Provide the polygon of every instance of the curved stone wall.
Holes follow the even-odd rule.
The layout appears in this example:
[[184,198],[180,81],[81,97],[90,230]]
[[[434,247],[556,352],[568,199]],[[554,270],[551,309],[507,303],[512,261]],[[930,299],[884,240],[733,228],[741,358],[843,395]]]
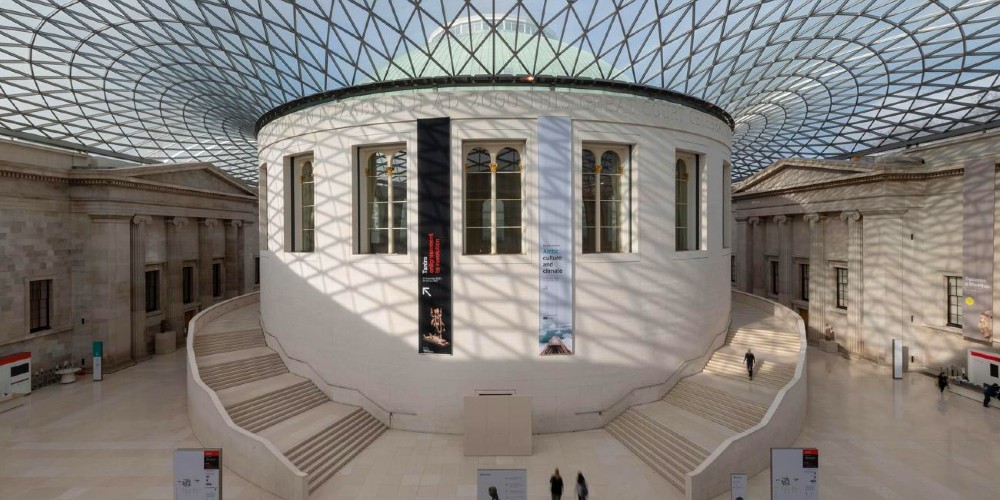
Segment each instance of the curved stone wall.
[[[714,338],[728,326],[730,307],[730,250],[723,247],[723,201],[730,193],[724,167],[730,156],[730,129],[722,120],[681,105],[632,96],[580,91],[444,90],[352,98],[291,113],[266,125],[259,134],[264,203],[261,313],[270,333],[278,337],[287,354],[307,363],[325,379],[360,391],[391,413],[393,428],[462,434],[462,398],[483,391],[508,391],[533,397],[535,433],[600,427],[604,420],[594,417],[634,389],[664,382],[684,360],[704,354]],[[539,151],[547,146],[536,141],[538,116],[568,116],[572,121],[573,165],[580,165],[583,142],[613,143],[631,147],[631,253],[583,254],[579,222],[582,206],[580,169],[574,169],[575,264],[574,268],[575,354],[566,356],[538,356],[539,251],[538,247]],[[416,119],[451,117],[453,300],[453,355],[418,355],[417,163]],[[523,141],[523,253],[511,255],[463,255],[463,146],[475,141]],[[404,143],[409,157],[407,253],[400,255],[357,254],[358,148],[366,145]],[[305,153],[313,154],[316,204],[315,252],[286,252],[286,183],[289,158]],[[701,250],[675,252],[674,200],[676,152],[700,154]]]

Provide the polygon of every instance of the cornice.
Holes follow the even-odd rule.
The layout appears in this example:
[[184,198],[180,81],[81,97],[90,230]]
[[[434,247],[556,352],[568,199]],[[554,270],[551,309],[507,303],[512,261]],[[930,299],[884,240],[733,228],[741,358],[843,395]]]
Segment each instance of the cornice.
[[851,178],[820,182],[804,185],[758,192],[742,193],[733,193],[733,199],[748,199],[766,197],[854,185],[890,181],[915,181],[963,175],[964,167],[922,172],[882,172],[865,175],[852,176]]

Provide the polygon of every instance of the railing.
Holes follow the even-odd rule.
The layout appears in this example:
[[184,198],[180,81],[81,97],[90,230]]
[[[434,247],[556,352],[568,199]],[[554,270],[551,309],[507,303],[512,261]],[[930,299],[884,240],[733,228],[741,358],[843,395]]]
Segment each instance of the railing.
[[335,391],[353,393],[359,396],[360,400],[341,394],[328,395],[335,401],[342,402],[350,402],[362,407],[386,425],[391,428],[393,415],[415,416],[417,413],[400,410],[389,410],[359,389],[338,384],[329,381],[307,361],[294,356],[283,346],[279,337],[268,331],[261,315],[260,322],[261,328],[265,335],[273,340],[275,349],[283,359],[287,358],[306,367],[312,375],[297,373],[311,379],[314,383],[319,381]]
[[198,440],[206,447],[217,447],[223,449],[225,465],[234,472],[273,494],[291,500],[304,500],[308,498],[308,476],[291,463],[272,443],[238,426],[232,421],[217,394],[201,380],[194,349],[194,341],[200,328],[224,314],[259,301],[259,291],[218,303],[204,310],[191,320],[186,348],[188,368],[187,386],[188,415],[191,426]]
[[731,484],[730,473],[737,472],[753,475],[768,467],[770,462],[770,448],[775,447],[790,446],[798,437],[805,419],[807,404],[807,379],[805,375],[807,344],[804,324],[800,316],[790,309],[772,301],[743,292],[733,291],[732,302],[745,304],[768,312],[796,328],[800,341],[800,345],[795,372],[791,380],[779,391],[762,420],[759,424],[727,439],[697,468],[686,475],[687,498],[691,500],[700,500],[712,498],[728,490]]
[[724,343],[731,326],[731,319],[725,328],[715,336],[705,352],[682,362],[662,383],[653,384],[632,389],[623,395],[613,403],[601,409],[581,412],[577,412],[576,415],[585,415],[592,414],[597,415],[601,422],[602,427],[607,424],[625,410],[633,406],[661,399],[680,379],[702,370],[716,350]]

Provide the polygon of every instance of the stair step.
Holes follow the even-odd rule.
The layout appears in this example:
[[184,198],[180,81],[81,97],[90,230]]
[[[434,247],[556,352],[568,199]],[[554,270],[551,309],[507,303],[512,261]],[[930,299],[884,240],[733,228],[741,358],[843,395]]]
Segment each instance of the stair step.
[[336,455],[334,459],[324,463],[309,472],[309,492],[312,493],[344,466],[386,431],[387,427],[370,415],[366,413],[371,422],[365,428],[366,430]]
[[332,447],[336,447],[343,442],[349,439],[353,432],[366,421],[368,414],[359,408],[341,420],[331,424],[308,440],[286,452],[286,456],[295,463],[305,466],[313,462],[317,457],[322,456],[324,452]]
[[275,353],[263,357],[246,359],[222,364],[200,370],[202,380],[213,389],[217,391],[231,387],[260,380],[287,373],[287,369],[279,355]]
[[317,388],[313,387],[314,391],[304,391],[289,398],[277,398],[268,402],[267,406],[261,406],[254,411],[232,419],[238,425],[251,432],[256,433],[281,421],[292,417],[327,402],[328,398]]
[[737,397],[729,393],[682,380],[663,399],[664,401],[701,416],[709,420],[739,432],[745,431],[760,422],[767,410],[764,406]]
[[222,390],[216,391],[224,407],[231,413],[242,405],[250,403],[258,399],[304,383],[308,383],[309,379],[290,373],[285,373],[275,376]]
[[668,466],[653,450],[650,445],[642,440],[635,437],[628,428],[614,422],[608,428],[610,433],[614,436],[642,460],[648,464],[651,468],[663,477],[676,488],[682,492],[686,491],[684,475],[679,471]]
[[322,437],[322,433],[354,413],[362,410],[354,406],[330,401],[264,429],[259,433],[261,437],[271,442],[288,457],[293,450],[307,445],[311,442]]

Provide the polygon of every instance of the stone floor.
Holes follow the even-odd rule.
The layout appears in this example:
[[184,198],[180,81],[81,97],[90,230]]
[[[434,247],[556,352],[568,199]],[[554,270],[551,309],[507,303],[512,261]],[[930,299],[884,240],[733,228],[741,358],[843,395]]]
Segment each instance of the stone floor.
[[[820,491],[823,498],[880,499],[932,499],[995,498],[1000,488],[1000,409],[984,409],[978,401],[950,393],[938,394],[933,379],[914,373],[894,383],[886,370],[809,349],[809,416],[797,446],[820,448]],[[84,380],[73,385],[45,387],[30,396],[25,406],[0,414],[0,499],[171,499],[171,453],[174,448],[199,446],[188,425],[185,406],[184,351],[176,351],[109,376],[100,384]],[[556,465],[569,477],[582,469],[590,481],[591,499],[680,499],[677,492],[604,431],[595,431],[536,436],[533,457],[464,458],[459,437],[390,431],[315,493],[316,499],[474,498],[475,468],[527,468],[530,499],[546,499],[547,476]],[[226,499],[273,499],[228,470],[223,477]],[[749,498],[769,498],[767,472],[751,478]]]

